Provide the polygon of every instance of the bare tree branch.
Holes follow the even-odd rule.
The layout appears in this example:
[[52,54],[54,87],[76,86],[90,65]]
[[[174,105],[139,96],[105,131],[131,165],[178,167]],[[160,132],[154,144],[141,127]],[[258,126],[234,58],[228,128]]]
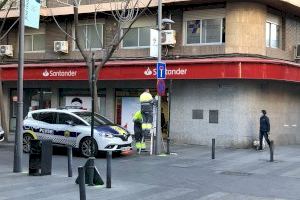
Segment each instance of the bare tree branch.
[[[1,36],[0,41],[1,42],[8,34],[15,25],[16,25],[19,20],[19,18],[15,20],[15,21],[5,33]],[[0,29],[0,34],[2,31],[2,29]]]
[[9,5],[8,9],[6,13],[3,21],[0,28],[0,36],[1,34],[3,29],[8,15],[11,9],[14,2],[12,0]]
[[146,7],[138,14],[136,18],[132,21],[131,22],[129,26],[126,30],[127,31],[123,32],[122,36],[120,38],[121,30],[121,23],[118,23],[118,31],[115,35],[111,43],[110,48],[107,52],[107,53],[104,58],[98,66],[97,64],[96,71],[96,80],[98,80],[99,73],[101,69],[111,57],[115,51],[118,47],[121,42],[129,31],[133,25],[138,19],[140,16],[144,14],[152,1],[153,0],[149,0],[149,1]]
[[54,20],[54,21],[60,30],[66,35],[70,38],[75,41],[75,38],[69,34],[61,27],[57,21],[55,16],[53,15],[52,10],[50,7],[50,12]]

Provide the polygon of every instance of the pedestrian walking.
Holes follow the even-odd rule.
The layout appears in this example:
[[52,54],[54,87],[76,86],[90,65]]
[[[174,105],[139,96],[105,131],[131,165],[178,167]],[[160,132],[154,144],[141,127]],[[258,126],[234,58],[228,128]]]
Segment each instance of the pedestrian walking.
[[262,110],[261,113],[262,111],[262,116],[260,118],[260,126],[259,143],[260,141],[259,146],[260,144],[259,149],[260,150],[262,150],[262,146],[263,138],[265,138],[265,139],[268,144],[270,149],[270,145],[271,143],[269,139],[270,129],[270,123],[269,118],[265,115],[267,114],[266,110]]

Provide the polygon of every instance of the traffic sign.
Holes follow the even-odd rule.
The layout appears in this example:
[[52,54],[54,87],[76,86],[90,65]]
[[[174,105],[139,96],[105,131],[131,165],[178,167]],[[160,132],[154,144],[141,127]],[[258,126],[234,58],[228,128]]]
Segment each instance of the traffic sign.
[[157,82],[157,92],[159,96],[165,96],[166,90],[165,80],[163,79],[158,79]]
[[156,71],[157,79],[166,79],[166,64],[161,62],[158,62],[156,65]]

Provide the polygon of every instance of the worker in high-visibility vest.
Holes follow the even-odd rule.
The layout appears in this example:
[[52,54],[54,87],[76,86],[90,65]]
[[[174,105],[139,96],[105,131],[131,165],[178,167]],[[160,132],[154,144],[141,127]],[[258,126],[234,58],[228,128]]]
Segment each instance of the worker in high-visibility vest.
[[142,130],[143,130],[145,134],[150,133],[150,129],[152,129],[153,117],[153,98],[149,91],[149,89],[146,89],[140,96],[141,109],[141,113],[143,117]]
[[142,146],[143,140],[142,123],[143,119],[142,116],[141,111],[137,111],[137,113],[136,111],[133,117],[134,127],[135,142],[137,143],[135,145],[137,149],[142,149],[143,145]]

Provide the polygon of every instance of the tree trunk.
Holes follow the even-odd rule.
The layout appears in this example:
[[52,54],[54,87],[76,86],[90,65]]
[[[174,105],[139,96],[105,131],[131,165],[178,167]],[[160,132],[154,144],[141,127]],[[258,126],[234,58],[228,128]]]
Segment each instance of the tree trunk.
[[9,132],[6,118],[6,115],[4,103],[4,99],[3,92],[2,81],[0,81],[0,103],[1,119],[1,124],[5,134],[4,137],[5,135],[5,141],[8,141],[8,136]]
[[99,113],[100,115],[100,107],[99,102],[98,91],[97,82],[99,81],[96,80],[94,84],[94,92],[93,96],[94,94],[95,108],[94,106],[95,110],[95,113]]

